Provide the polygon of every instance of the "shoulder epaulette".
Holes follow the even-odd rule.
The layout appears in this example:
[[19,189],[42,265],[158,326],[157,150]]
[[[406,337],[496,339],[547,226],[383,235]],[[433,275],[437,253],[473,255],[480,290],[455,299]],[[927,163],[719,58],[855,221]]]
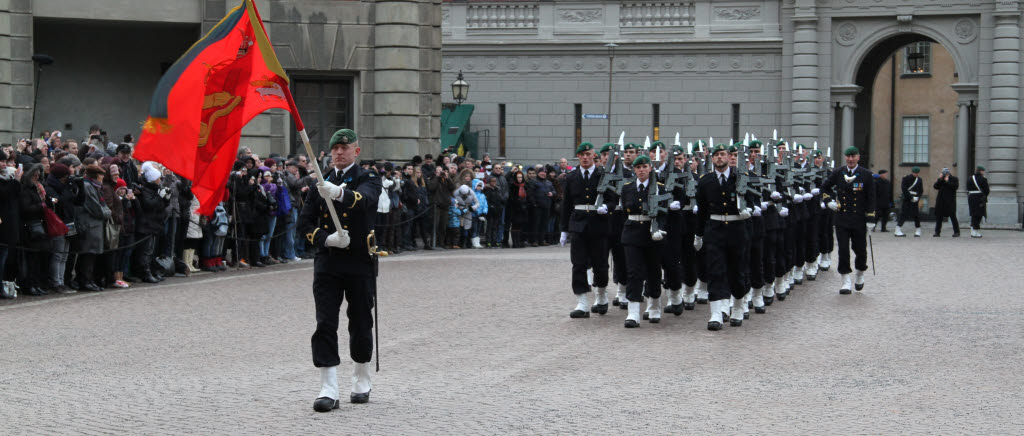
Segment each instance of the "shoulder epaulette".
[[661,186],[664,186],[664,183],[660,182],[656,183]]
[[628,181],[630,182],[625,182],[624,185],[629,185],[633,183],[632,181]]

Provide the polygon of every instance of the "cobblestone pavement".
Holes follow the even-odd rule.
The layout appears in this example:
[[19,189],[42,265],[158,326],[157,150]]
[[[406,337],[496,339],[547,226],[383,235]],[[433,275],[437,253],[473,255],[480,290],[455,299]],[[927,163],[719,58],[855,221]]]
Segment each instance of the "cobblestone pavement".
[[1024,350],[1023,233],[988,230],[984,239],[893,238],[890,234],[873,234],[878,271],[862,293],[840,297],[834,268],[737,328],[706,331],[707,306],[636,329],[623,329],[624,311],[615,309],[606,316],[574,321],[567,316],[574,304],[569,285],[568,248],[406,253],[384,259],[380,269],[382,369],[376,376],[370,405],[343,404],[340,410],[319,415],[310,408],[318,389],[318,376],[310,361],[309,338],[314,327],[310,263],[168,281],[159,285],[42,300],[19,299],[0,308],[0,434],[557,434],[834,433],[845,434],[1024,434],[1022,373]]

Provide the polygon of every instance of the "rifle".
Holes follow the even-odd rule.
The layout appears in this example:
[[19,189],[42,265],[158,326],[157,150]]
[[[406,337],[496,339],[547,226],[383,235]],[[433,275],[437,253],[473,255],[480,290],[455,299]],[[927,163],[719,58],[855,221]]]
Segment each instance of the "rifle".
[[[740,212],[747,208],[746,199],[744,196],[748,193],[758,193],[749,183],[749,177],[747,174],[746,167],[748,159],[748,150],[744,146],[737,157],[736,176],[737,174],[736,181],[737,209]],[[741,165],[743,168],[741,171]]]
[[617,195],[621,194],[621,190],[623,178],[622,173],[622,166],[620,160],[620,152],[616,150],[607,161],[597,189],[595,207],[600,207],[604,202],[604,194],[609,191]]
[[644,214],[651,218],[651,231],[652,235],[660,230],[660,226],[657,218],[659,213],[667,212],[667,208],[662,206],[661,207],[661,202],[667,200],[671,200],[672,198],[671,194],[659,194],[658,191],[657,177],[655,177],[650,179],[651,182],[648,191],[648,200],[644,205]]

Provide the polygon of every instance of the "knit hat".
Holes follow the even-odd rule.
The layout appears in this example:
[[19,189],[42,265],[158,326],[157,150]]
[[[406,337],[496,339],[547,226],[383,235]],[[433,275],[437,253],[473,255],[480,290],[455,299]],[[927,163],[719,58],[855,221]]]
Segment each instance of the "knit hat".
[[65,165],[60,163],[55,163],[50,166],[50,174],[59,179],[68,176],[70,172],[69,168]]
[[81,166],[81,162],[77,156],[71,155],[70,154],[57,161],[69,167]]
[[160,178],[161,176],[161,172],[151,165],[146,165],[152,162],[147,162],[143,164],[142,173],[144,180],[151,183]]
[[126,180],[118,178],[116,182],[116,188],[126,188],[127,186]]
[[461,186],[460,186],[457,192],[459,194],[464,196],[469,194],[470,190],[468,186],[467,185],[463,185]]
[[650,165],[651,161],[649,157],[645,155],[640,155],[633,161],[632,166],[635,167],[639,165],[645,164]]
[[593,150],[594,148],[593,144],[589,142],[583,142],[579,144],[579,145],[575,150],[575,154],[578,155],[584,153],[584,152]]
[[844,155],[846,156],[850,156],[859,155],[860,153],[858,148],[854,146],[850,146],[844,150]]
[[358,137],[354,131],[350,129],[341,129],[336,132],[332,135],[329,145],[332,147],[337,144],[350,144],[358,141]]
[[915,174],[920,173],[920,167],[916,166],[915,166],[910,170]]
[[100,166],[95,164],[90,165],[86,166],[85,171],[86,175],[92,178],[96,178],[99,175],[105,174],[104,170]]

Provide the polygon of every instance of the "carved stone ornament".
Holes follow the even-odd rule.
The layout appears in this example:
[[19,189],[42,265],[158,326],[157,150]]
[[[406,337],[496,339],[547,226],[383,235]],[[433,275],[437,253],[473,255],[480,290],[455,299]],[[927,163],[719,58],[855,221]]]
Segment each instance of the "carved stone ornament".
[[540,62],[538,61],[534,60],[530,62],[530,68],[533,70],[538,70],[540,67]]
[[561,22],[576,23],[592,23],[601,21],[603,10],[601,9],[586,9],[574,10],[567,9],[559,11],[559,17]]
[[764,68],[765,64],[765,60],[762,58],[755,58],[753,62],[753,66],[754,68],[759,70]]
[[974,40],[977,34],[975,22],[968,18],[964,18],[957,21],[954,25],[954,34],[956,35],[958,43],[964,44],[969,43]]
[[597,61],[595,64],[595,69],[598,70],[602,70],[605,68],[605,64],[601,61]]
[[576,62],[575,60],[574,67],[577,70],[583,69],[584,63],[582,60],[577,60]]
[[465,69],[468,70],[473,70],[475,66],[473,61],[470,60],[465,63]]
[[671,69],[673,64],[672,60],[670,59],[666,59],[663,61],[663,65],[665,69]]
[[838,43],[845,46],[852,45],[856,39],[857,35],[857,28],[852,22],[844,22],[835,28],[835,38]]
[[739,58],[734,58],[730,61],[730,65],[732,69],[737,69],[741,68],[742,64],[742,60]]
[[692,70],[696,69],[697,63],[696,59],[694,58],[687,58],[685,62],[686,69],[691,70]]
[[618,69],[620,70],[624,70],[626,69],[628,65],[628,61],[625,59],[620,59],[618,63]]
[[508,61],[508,69],[511,70],[516,70],[518,66],[517,60],[513,60],[515,59]]
[[444,69],[447,70],[452,70],[453,68],[453,63],[450,61],[445,61],[444,64]]
[[640,61],[640,64],[641,68],[646,69],[648,69],[650,65],[650,60],[645,58]]
[[716,58],[710,58],[707,63],[708,68],[713,70],[718,68],[718,59]]
[[714,11],[715,17],[720,20],[733,21],[747,21],[759,17],[761,13],[761,9],[758,7],[732,7],[730,8],[715,8]]
[[552,68],[556,70],[560,69],[561,64],[559,60],[558,61],[557,59],[552,61]]
[[494,60],[489,60],[487,63],[487,67],[489,70],[493,70],[496,68],[497,64],[498,63]]

